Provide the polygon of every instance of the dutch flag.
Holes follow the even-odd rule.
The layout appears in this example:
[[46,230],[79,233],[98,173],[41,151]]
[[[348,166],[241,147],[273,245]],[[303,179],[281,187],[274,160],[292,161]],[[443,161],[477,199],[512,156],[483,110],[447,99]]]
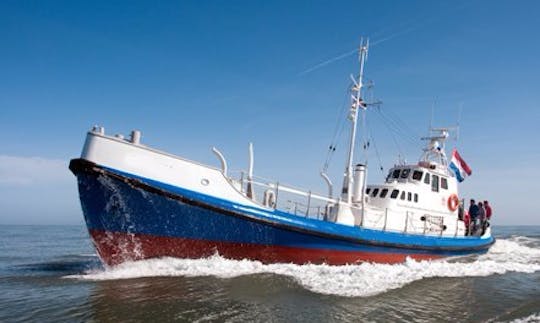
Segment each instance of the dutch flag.
[[459,182],[461,182],[468,176],[472,174],[472,170],[470,168],[466,163],[461,157],[455,148],[454,150],[453,148],[451,161],[449,167],[452,171],[453,170]]

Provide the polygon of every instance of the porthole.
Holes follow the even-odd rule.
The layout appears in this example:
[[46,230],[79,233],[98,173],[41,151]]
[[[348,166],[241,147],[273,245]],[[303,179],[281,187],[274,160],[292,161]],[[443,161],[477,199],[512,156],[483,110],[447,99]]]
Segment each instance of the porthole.
[[205,186],[209,185],[209,180],[205,178],[204,177],[201,181],[201,183],[204,187]]
[[400,177],[403,179],[409,178],[408,177],[410,173],[410,169],[403,169],[403,170]]

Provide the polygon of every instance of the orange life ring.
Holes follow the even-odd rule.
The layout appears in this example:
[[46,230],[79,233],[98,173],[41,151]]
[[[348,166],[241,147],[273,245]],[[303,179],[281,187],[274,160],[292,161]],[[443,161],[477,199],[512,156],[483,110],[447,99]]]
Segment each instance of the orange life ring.
[[456,211],[459,205],[459,200],[457,195],[456,194],[452,194],[448,199],[448,202],[447,202],[449,210],[453,212]]

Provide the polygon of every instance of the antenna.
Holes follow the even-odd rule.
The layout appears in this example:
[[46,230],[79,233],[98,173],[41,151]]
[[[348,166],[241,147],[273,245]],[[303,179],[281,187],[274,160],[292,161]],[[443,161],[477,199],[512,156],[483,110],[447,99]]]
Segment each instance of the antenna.
[[351,74],[350,77],[351,81],[352,79],[353,85],[354,83],[353,89],[356,89],[358,87],[358,83],[355,77],[353,77],[355,76]]
[[364,48],[365,46],[365,60],[367,63],[368,55],[368,50],[367,50],[369,47],[369,38],[367,38],[366,42]]
[[429,124],[428,134],[430,133],[432,128],[433,128],[433,124],[434,114],[435,107],[437,103],[437,98],[434,98],[434,100],[431,107],[430,126]]
[[460,122],[462,114],[463,107],[464,103],[462,101],[459,106],[458,113],[457,121],[456,125],[455,140],[457,142],[459,138],[460,126]]

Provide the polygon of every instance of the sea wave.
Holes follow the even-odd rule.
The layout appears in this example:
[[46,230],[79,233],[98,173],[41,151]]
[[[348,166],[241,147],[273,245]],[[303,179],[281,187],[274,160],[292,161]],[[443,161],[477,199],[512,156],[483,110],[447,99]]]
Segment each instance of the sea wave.
[[113,280],[146,277],[181,276],[186,277],[213,276],[226,279],[241,276],[268,273],[291,277],[306,289],[318,293],[354,297],[371,296],[402,287],[413,282],[426,278],[441,277],[469,277],[486,276],[511,272],[532,273],[540,270],[540,248],[531,247],[517,236],[510,239],[499,239],[487,253],[471,259],[467,257],[428,261],[416,261],[411,258],[400,264],[386,264],[364,263],[355,265],[335,266],[326,265],[264,264],[258,261],[225,259],[217,255],[208,258],[192,259],[162,258],[123,263],[117,266],[98,270],[90,270],[79,275],[65,276],[66,278],[88,280]]
[[532,314],[526,317],[515,319],[508,322],[509,323],[525,323],[540,322],[540,313],[534,313],[536,314]]

